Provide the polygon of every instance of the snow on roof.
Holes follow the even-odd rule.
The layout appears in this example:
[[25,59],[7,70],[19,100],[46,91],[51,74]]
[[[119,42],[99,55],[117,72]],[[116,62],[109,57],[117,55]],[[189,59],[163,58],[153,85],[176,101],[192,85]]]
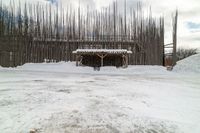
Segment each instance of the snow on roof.
[[75,51],[73,51],[74,54],[79,53],[102,53],[117,54],[121,54],[126,53],[131,54],[132,52],[133,51],[129,51],[125,49],[78,49]]

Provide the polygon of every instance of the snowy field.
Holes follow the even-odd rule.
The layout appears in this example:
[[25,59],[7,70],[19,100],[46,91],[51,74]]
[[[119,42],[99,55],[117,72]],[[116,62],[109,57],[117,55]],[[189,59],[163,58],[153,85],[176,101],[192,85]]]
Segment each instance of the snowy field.
[[95,71],[91,68],[87,67],[75,67],[75,63],[65,63],[63,62],[55,64],[29,64],[16,68],[0,68],[0,133],[28,133],[31,129],[35,129],[39,133],[74,133],[78,132],[85,133],[131,133],[129,132],[138,133],[200,133],[200,55],[195,55],[178,63],[173,72],[167,71],[164,67],[156,66],[131,66],[127,69],[117,69],[113,67],[107,67],[103,68],[99,71]]

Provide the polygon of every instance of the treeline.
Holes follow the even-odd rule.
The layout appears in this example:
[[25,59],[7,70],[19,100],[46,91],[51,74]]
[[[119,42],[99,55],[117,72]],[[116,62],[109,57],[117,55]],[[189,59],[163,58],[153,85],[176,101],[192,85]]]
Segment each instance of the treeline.
[[[59,8],[50,4],[43,5],[41,4],[31,4],[19,5],[12,2],[8,7],[2,4],[0,6],[0,65],[2,60],[6,60],[12,59],[15,52],[19,53],[21,59],[28,54],[34,54],[26,51],[30,51],[30,45],[42,40],[46,44],[51,43],[51,41],[60,41],[67,42],[80,41],[77,45],[81,45],[81,41],[99,41],[103,46],[108,44],[102,44],[103,41],[110,41],[117,42],[121,41],[128,42],[132,42],[133,47],[128,47],[126,48],[133,51],[132,56],[137,56],[131,58],[131,64],[142,64],[163,65],[164,51],[164,17],[154,18],[150,9],[148,15],[145,14],[140,3],[138,3],[136,9],[127,9],[126,0],[124,3],[124,12],[119,11],[119,6],[117,2],[115,2],[107,8],[104,8],[100,11],[93,10],[89,8],[85,9],[81,8],[75,9],[68,7]],[[121,48],[124,43],[116,43],[116,48]],[[73,51],[65,51],[66,54]],[[4,59],[5,56],[10,59]],[[21,64],[28,62],[24,61]],[[74,43],[70,44],[74,46]],[[108,46],[103,48],[109,48]]]
[[198,53],[198,49],[194,48],[178,48],[177,53],[177,59],[178,61],[186,58],[190,56],[194,55]]

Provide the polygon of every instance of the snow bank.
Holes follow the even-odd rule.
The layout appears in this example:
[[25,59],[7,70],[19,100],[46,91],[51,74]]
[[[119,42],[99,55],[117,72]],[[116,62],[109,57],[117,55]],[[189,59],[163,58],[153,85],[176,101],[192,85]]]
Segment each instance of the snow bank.
[[200,54],[196,54],[196,55],[191,56],[178,62],[177,61],[177,65],[174,67],[173,71],[177,72],[188,73],[200,73]]
[[122,68],[117,68],[112,66],[110,67],[102,67],[101,66],[100,71],[95,71],[93,67],[81,66],[77,67],[75,63],[76,62],[60,62],[58,63],[29,63],[22,66],[18,66],[17,68],[0,68],[0,70],[10,70],[29,71],[34,71],[51,72],[55,72],[80,74],[102,74],[121,75],[126,75],[145,74],[162,74],[169,73],[166,69],[165,67],[161,66],[137,66],[139,65],[134,66],[130,66],[127,68],[126,69]]

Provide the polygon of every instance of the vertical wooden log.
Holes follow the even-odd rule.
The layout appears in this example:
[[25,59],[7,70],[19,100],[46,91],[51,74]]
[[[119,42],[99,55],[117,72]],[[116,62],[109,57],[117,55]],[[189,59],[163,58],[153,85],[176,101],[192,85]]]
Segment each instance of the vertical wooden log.
[[76,66],[78,66],[78,54],[76,54]]
[[177,65],[176,64],[177,59],[176,55],[177,41],[177,25],[178,15],[178,11],[176,11],[174,20],[173,21],[173,66]]
[[101,67],[103,67],[104,63],[104,58],[105,57],[101,56]]
[[126,61],[126,69],[128,66],[128,54],[125,55]]

